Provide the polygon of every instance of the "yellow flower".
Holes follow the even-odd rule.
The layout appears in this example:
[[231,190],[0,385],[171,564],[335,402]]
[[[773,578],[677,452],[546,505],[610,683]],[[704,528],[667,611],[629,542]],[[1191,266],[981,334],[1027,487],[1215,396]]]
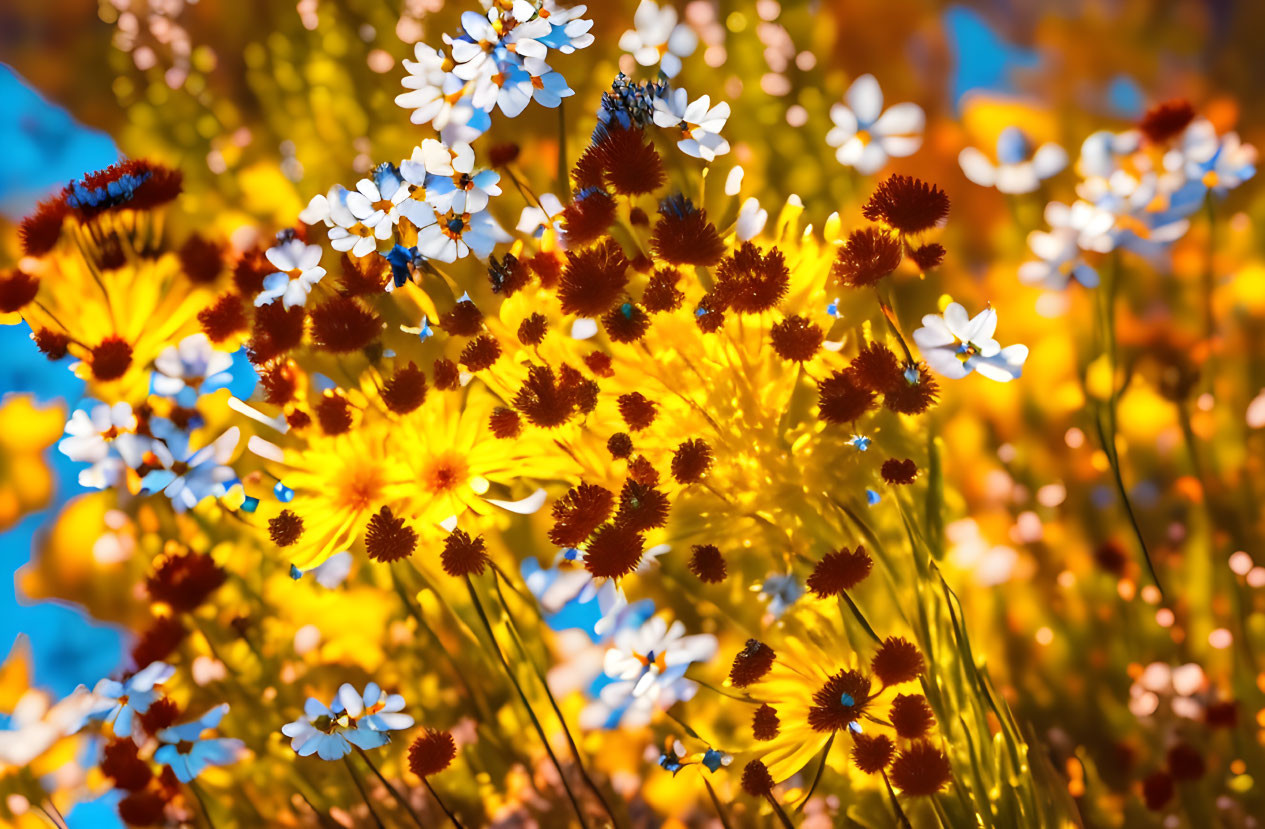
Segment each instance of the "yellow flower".
[[0,408],[0,531],[9,528],[28,513],[46,506],[51,498],[53,483],[52,474],[43,456],[44,451],[60,437],[65,420],[64,410],[58,405],[37,408],[31,395],[15,395],[5,399]]

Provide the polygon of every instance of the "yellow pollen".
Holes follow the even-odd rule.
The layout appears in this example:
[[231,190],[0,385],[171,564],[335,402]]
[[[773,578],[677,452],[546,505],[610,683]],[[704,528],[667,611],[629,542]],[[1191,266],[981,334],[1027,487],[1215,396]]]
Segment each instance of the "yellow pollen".
[[422,475],[422,484],[430,493],[436,493],[452,491],[465,482],[469,475],[469,469],[464,457],[454,452],[446,452],[432,459],[424,469]]
[[872,140],[871,134],[866,130],[858,130],[855,137],[864,145],[868,145]]

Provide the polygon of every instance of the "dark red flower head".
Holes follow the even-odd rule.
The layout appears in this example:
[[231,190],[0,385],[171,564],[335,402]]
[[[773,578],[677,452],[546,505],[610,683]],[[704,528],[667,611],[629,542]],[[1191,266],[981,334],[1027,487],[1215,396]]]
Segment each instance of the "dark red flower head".
[[763,678],[772,667],[776,657],[775,652],[767,645],[755,639],[749,639],[742,650],[734,658],[729,677],[731,684],[737,688],[745,688]]
[[489,420],[489,430],[499,439],[510,439],[518,436],[522,430],[522,422],[518,413],[512,409],[503,407],[496,407],[491,414]]
[[887,483],[894,485],[905,485],[910,484],[915,480],[917,473],[917,466],[912,459],[902,459],[890,458],[884,461],[880,469],[880,474]]
[[891,762],[895,752],[895,745],[889,737],[883,734],[872,735],[860,734],[853,734],[853,741],[852,760],[859,770],[866,774],[874,774],[886,769]]
[[932,796],[948,785],[952,778],[952,769],[946,756],[936,747],[925,741],[917,741],[898,756],[890,771],[890,782],[905,794],[911,796]]
[[872,226],[852,232],[844,246],[839,249],[831,271],[833,277],[844,285],[856,288],[872,286],[897,269],[902,259],[902,244],[899,238],[884,229]]
[[18,269],[0,271],[0,313],[11,313],[19,310],[28,304],[34,299],[38,292],[40,282],[39,278]]
[[652,234],[651,247],[657,257],[675,265],[713,266],[724,256],[725,246],[715,227],[707,221],[706,211],[695,208],[690,200],[681,195],[674,195],[663,201],[659,209],[660,219],[656,224]]
[[543,342],[548,330],[548,321],[545,316],[534,311],[530,316],[523,319],[517,331],[517,337],[522,345],[529,346],[535,346]]
[[946,254],[945,248],[937,243],[928,243],[908,251],[909,256],[921,272],[925,273],[940,265]]
[[302,340],[305,327],[305,310],[303,306],[295,306],[288,309],[280,302],[275,302],[256,308],[251,340],[249,346],[252,362],[262,364],[298,346]]
[[337,435],[346,433],[351,429],[353,422],[353,411],[352,404],[342,395],[328,390],[320,399],[314,408],[315,414],[323,432],[327,435]]
[[70,211],[61,193],[40,202],[35,212],[23,219],[18,229],[24,255],[40,257],[50,252],[58,242],[65,219]]
[[155,618],[134,644],[130,653],[133,664],[138,668],[143,668],[156,661],[164,660],[179,647],[187,635],[187,630],[177,618],[169,616]]
[[775,247],[763,253],[752,242],[746,242],[735,252],[722,260],[717,269],[717,281],[711,293],[718,308],[729,309],[742,314],[755,314],[770,310],[778,304],[786,294],[789,286],[789,272],[782,253]]
[[827,378],[818,383],[820,418],[827,423],[838,424],[852,423],[872,408],[875,402],[875,394],[857,383],[850,372],[835,371]]
[[592,484],[583,483],[571,489],[552,506],[552,513],[555,523],[549,534],[551,542],[560,547],[577,547],[590,537],[597,528],[608,519],[614,509],[615,497],[608,489]]
[[41,328],[33,332],[31,336],[39,351],[50,360],[59,360],[67,355],[70,338],[64,333],[46,328]]
[[411,745],[408,754],[408,764],[411,771],[419,777],[425,778],[439,773],[447,769],[455,758],[457,753],[455,741],[450,733],[427,728]]
[[118,802],[117,809],[120,819],[130,826],[142,827],[153,826],[163,820],[166,801],[160,794],[147,790],[130,793]]
[[177,611],[188,612],[200,606],[210,594],[223,585],[227,577],[226,572],[216,564],[210,555],[191,551],[165,557],[146,581],[147,590],[152,598],[167,604]]
[[131,738],[125,739],[114,739],[105,745],[100,763],[101,773],[114,780],[116,788],[127,791],[138,791],[146,788],[153,776],[153,772],[149,764],[140,759],[136,744]]
[[936,186],[909,176],[896,174],[889,177],[878,186],[863,208],[863,214],[869,221],[881,221],[901,234],[915,234],[931,229],[946,219],[949,212],[949,200],[946,194]]
[[675,310],[681,306],[686,296],[676,286],[682,275],[674,268],[658,269],[650,278],[646,288],[642,295],[642,304],[649,313],[656,313]]
[[780,720],[774,708],[767,704],[762,704],[754,713],[752,723],[752,736],[759,741],[766,741],[774,739],[778,736],[780,729]]
[[616,218],[616,202],[608,193],[595,187],[589,187],[580,190],[575,199],[563,209],[561,216],[564,237],[568,246],[573,248],[588,245],[603,236]]
[[[901,381],[893,384],[884,390],[884,405],[890,410],[898,413],[911,415],[920,414],[936,403],[939,391],[938,383],[923,364],[919,363],[915,368],[906,367],[901,376]],[[912,373],[916,378],[911,382],[907,377]]]
[[313,343],[319,348],[335,353],[349,353],[361,350],[377,339],[382,330],[382,321],[375,313],[367,308],[357,299],[352,297],[336,296],[316,307],[311,312]]
[[823,598],[833,597],[851,589],[867,577],[872,567],[872,560],[861,545],[854,551],[843,548],[836,552],[827,553],[817,564],[806,582],[810,591]]
[[131,365],[133,352],[132,346],[123,338],[116,336],[108,336],[91,350],[90,364],[94,378],[103,381],[115,380],[123,376]]
[[924,659],[914,644],[900,637],[888,637],[881,645],[871,661],[871,670],[884,684],[891,685],[911,681],[921,675],[925,669]]
[[630,477],[625,483],[620,494],[620,505],[615,517],[615,523],[628,527],[638,533],[664,526],[667,522],[670,506],[667,495],[650,485]]
[[198,312],[197,317],[202,328],[212,342],[217,343],[224,341],[233,334],[248,329],[249,321],[241,297],[235,293],[229,292],[219,296],[213,304]]
[[502,353],[501,345],[494,337],[488,334],[483,334],[466,344],[461,353],[460,360],[467,370],[473,373],[485,370],[493,365]]
[[711,449],[706,442],[701,439],[689,439],[679,445],[674,453],[671,463],[671,471],[674,478],[681,484],[689,484],[699,482],[710,468],[713,461]]
[[622,432],[614,433],[608,440],[607,445],[608,450],[614,459],[619,459],[628,458],[631,454],[634,447],[630,436],[626,433]]
[[606,129],[595,147],[605,182],[616,194],[633,196],[651,193],[659,189],[666,180],[666,174],[660,157],[652,142],[647,142],[641,129]]
[[715,545],[694,545],[688,567],[691,573],[705,583],[718,583],[723,581],[727,574],[727,567],[724,559],[720,551]]
[[631,343],[641,339],[650,328],[650,317],[645,311],[630,302],[625,302],[612,309],[602,317],[602,323],[608,337],[612,342],[623,343]]
[[772,327],[770,334],[774,350],[782,359],[795,362],[806,362],[812,359],[820,349],[824,338],[824,333],[820,327],[803,316],[792,315]]
[[512,254],[506,254],[503,259],[499,260],[493,255],[489,260],[489,278],[494,293],[501,294],[507,297],[512,296],[527,285],[531,277],[531,272],[527,264]]
[[445,358],[439,358],[434,361],[432,368],[432,378],[436,389],[443,391],[454,391],[460,388],[460,370],[456,363]]
[[568,262],[558,289],[558,294],[564,313],[588,317],[599,317],[614,306],[624,294],[628,280],[627,274],[628,262],[621,247],[614,240],[606,239],[600,244],[579,252],[567,251]]
[[584,560],[586,569],[596,578],[620,578],[634,572],[640,564],[644,553],[644,540],[640,533],[627,524],[607,523],[598,528],[589,541]]
[[471,300],[461,300],[454,307],[440,317],[440,327],[449,334],[457,336],[470,337],[474,336],[482,330],[483,324],[483,314]]
[[399,369],[384,382],[380,393],[383,402],[390,411],[400,415],[407,414],[417,409],[424,403],[427,392],[426,376],[423,371],[410,361],[408,365]]
[[270,539],[279,547],[285,547],[293,545],[301,538],[304,528],[304,523],[301,517],[289,509],[282,511],[268,521]]
[[441,565],[446,573],[454,577],[482,574],[489,560],[484,541],[482,536],[471,537],[461,529],[456,529],[445,539],[444,548],[441,554]]
[[408,526],[403,518],[395,516],[390,508],[385,505],[369,519],[366,529],[364,539],[367,555],[374,561],[389,563],[403,559],[411,555],[416,547],[418,535],[412,527]]
[[1174,795],[1175,789],[1174,779],[1168,772],[1161,770],[1153,773],[1143,780],[1142,786],[1145,805],[1150,811],[1162,811]]
[[222,246],[194,232],[187,238],[179,250],[178,254],[182,269],[188,279],[195,284],[207,284],[215,281],[224,270],[224,256]]
[[1196,113],[1191,103],[1184,99],[1174,99],[1159,104],[1147,110],[1138,127],[1148,140],[1157,144],[1165,143],[1181,134],[1194,119]]
[[744,791],[753,797],[770,797],[775,784],[768,769],[764,763],[758,759],[753,759],[745,765],[741,779],[741,785]]
[[596,383],[579,375],[578,370],[564,371],[561,381],[549,366],[532,366],[528,372],[528,376],[512,401],[514,407],[534,425],[547,428],[554,428],[566,422],[578,411],[584,411],[591,396],[596,399]]
[[920,694],[899,694],[893,700],[890,711],[890,720],[897,734],[903,739],[920,739],[928,734],[935,723],[935,717],[925,697]]
[[617,402],[620,413],[622,417],[632,431],[640,431],[650,426],[654,421],[657,409],[655,404],[639,392],[632,392],[620,396]]

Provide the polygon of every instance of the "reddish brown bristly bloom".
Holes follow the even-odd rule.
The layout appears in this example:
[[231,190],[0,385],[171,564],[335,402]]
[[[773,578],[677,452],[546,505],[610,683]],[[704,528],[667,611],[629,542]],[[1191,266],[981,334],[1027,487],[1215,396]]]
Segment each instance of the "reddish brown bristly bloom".
[[616,201],[603,190],[592,188],[583,189],[575,200],[564,208],[561,217],[564,236],[569,247],[578,247],[590,244],[604,235],[616,218]]
[[612,361],[610,355],[600,351],[594,351],[584,356],[584,362],[589,371],[596,376],[603,377],[611,377],[614,373]]
[[395,373],[382,384],[381,398],[388,409],[395,414],[404,415],[417,409],[424,403],[427,392],[426,374],[411,361],[407,366],[397,369]]
[[455,529],[446,537],[441,555],[441,565],[447,574],[454,577],[462,577],[482,574],[489,560],[482,536],[471,537],[463,530]]
[[676,286],[682,276],[676,269],[660,269],[652,275],[642,295],[642,304],[650,314],[676,310],[684,303],[685,295]]
[[298,367],[291,361],[286,361],[273,364],[259,371],[260,384],[264,391],[265,401],[275,405],[282,405],[290,401],[294,398],[297,389],[298,375]]
[[286,547],[297,543],[303,533],[304,525],[303,519],[291,510],[284,510],[268,521],[269,534],[274,544],[280,547]]
[[1174,99],[1156,105],[1146,111],[1139,125],[1139,129],[1150,142],[1157,144],[1165,143],[1181,134],[1197,115],[1190,102],[1184,99]]
[[857,384],[851,373],[836,371],[827,378],[818,383],[818,391],[820,416],[823,421],[834,424],[846,424],[854,422],[873,407],[875,403],[875,393]]
[[914,680],[925,671],[925,663],[923,657],[914,644],[900,637],[887,637],[871,660],[871,671],[886,685],[892,685]]
[[1196,780],[1204,776],[1206,772],[1206,764],[1203,757],[1195,748],[1185,743],[1178,743],[1171,747],[1167,753],[1166,760],[1170,774],[1175,780],[1184,781]]
[[709,545],[693,545],[690,561],[688,565],[690,572],[705,583],[718,583],[723,581],[727,574],[727,567],[722,554],[716,546],[708,544]]
[[871,700],[870,694],[871,682],[868,677],[855,670],[846,670],[834,674],[814,693],[808,715],[808,724],[815,730],[821,733],[832,732],[848,726],[860,718]]
[[327,435],[333,436],[346,433],[351,429],[353,422],[353,410],[349,401],[340,394],[326,391],[314,408],[317,419],[323,432]]
[[762,704],[754,713],[752,723],[752,734],[755,740],[766,741],[774,739],[778,736],[780,729],[780,720],[774,708],[767,704]]
[[440,327],[448,333],[456,336],[471,337],[479,333],[483,325],[483,314],[471,300],[462,300],[440,317]]
[[624,294],[628,280],[626,274],[628,262],[620,246],[610,238],[600,244],[576,253],[568,252],[568,263],[558,288],[558,294],[564,313],[588,317],[599,317],[614,306]]
[[519,414],[512,409],[497,406],[489,417],[489,430],[499,439],[509,439],[518,436],[522,430],[522,423]]
[[457,751],[456,744],[450,732],[435,730],[427,728],[422,735],[415,739],[408,751],[408,768],[417,776],[423,778],[430,777],[447,769],[455,758]]
[[730,683],[737,688],[745,688],[763,678],[773,666],[776,656],[772,648],[756,639],[749,639],[742,650],[734,658],[729,677]]
[[902,261],[902,242],[889,232],[877,227],[867,227],[851,233],[845,245],[839,249],[831,271],[833,277],[844,285],[856,288],[873,286],[897,269]]
[[932,796],[948,785],[952,778],[952,771],[948,760],[940,750],[926,741],[917,741],[899,755],[891,767],[890,778],[893,785],[908,796]]
[[311,310],[312,334],[313,342],[318,347],[333,353],[350,353],[363,349],[378,337],[382,329],[382,322],[378,316],[352,297],[334,297]]
[[31,336],[39,351],[50,360],[59,360],[67,355],[70,339],[66,334],[46,328],[42,328],[33,332]]
[[153,776],[153,772],[148,763],[140,759],[136,744],[131,738],[125,739],[113,739],[104,747],[100,764],[100,769],[104,775],[114,780],[116,788],[128,791],[138,791],[147,787]]
[[667,522],[670,506],[667,496],[652,485],[630,478],[621,490],[619,508],[614,521],[639,533],[664,526]]
[[340,282],[340,293],[346,296],[364,296],[382,293],[384,289],[385,273],[385,264],[374,264],[383,261],[379,257],[354,259],[344,253],[340,260],[341,273]]
[[190,281],[196,284],[207,284],[215,281],[224,270],[224,258],[222,246],[194,232],[188,237],[179,250],[178,255],[183,272]]
[[792,315],[773,326],[770,332],[771,340],[774,350],[782,359],[794,362],[806,362],[812,359],[820,349],[824,338],[824,333],[820,327],[806,318],[798,315]]
[[252,297],[262,291],[264,277],[275,271],[274,266],[269,262],[263,249],[257,246],[244,251],[233,267],[232,278],[238,293],[245,297]]
[[160,823],[163,819],[166,801],[160,794],[150,791],[137,791],[129,794],[119,801],[117,808],[120,819],[132,826],[152,826]]
[[921,272],[925,273],[939,266],[943,260],[947,252],[943,246],[937,243],[929,243],[909,250],[908,255]]
[[917,474],[917,466],[912,459],[900,459],[890,458],[884,461],[880,469],[880,474],[887,483],[894,485],[907,485],[913,483]]
[[632,431],[640,431],[650,426],[654,422],[657,406],[638,391],[619,396],[617,404],[622,417]]
[[853,551],[846,548],[824,555],[815,567],[806,583],[810,591],[822,598],[833,597],[853,588],[868,576],[872,567],[872,560],[861,545]]
[[512,163],[518,158],[521,151],[520,147],[517,143],[511,142],[504,142],[493,145],[489,148],[487,158],[489,164],[495,168],[500,168]]
[[163,660],[177,649],[187,635],[187,630],[177,618],[169,616],[156,617],[133,646],[130,654],[133,664],[141,668],[153,662]]
[[919,739],[927,735],[935,723],[934,715],[925,697],[920,694],[899,694],[893,700],[890,712],[890,720],[898,735],[905,739]]
[[364,538],[366,551],[370,559],[384,563],[389,563],[403,559],[411,555],[416,548],[417,540],[417,533],[412,527],[408,526],[403,518],[395,516],[390,508],[384,505],[368,522]]
[[909,176],[894,174],[880,184],[863,208],[863,214],[869,221],[881,221],[900,234],[916,234],[931,229],[947,219],[950,205],[947,195],[936,186]]
[[476,373],[489,368],[499,359],[502,350],[500,344],[494,337],[484,334],[467,343],[460,356],[460,361],[469,372]]
[[517,331],[517,337],[522,345],[539,345],[544,339],[548,330],[548,321],[542,314],[533,313],[521,322]]
[[262,364],[298,346],[302,340],[305,328],[305,309],[301,305],[286,309],[281,302],[273,302],[256,309],[250,345],[252,363]]
[[857,768],[865,774],[875,774],[886,769],[891,762],[895,752],[895,745],[889,737],[883,734],[872,735],[860,734],[853,734],[853,740],[852,759]]
[[131,365],[133,352],[132,347],[126,340],[116,336],[109,336],[96,346],[91,349],[90,362],[94,378],[103,381],[115,380],[123,376]]
[[621,343],[632,343],[641,339],[646,333],[650,326],[650,317],[640,308],[630,303],[625,303],[607,312],[602,318],[602,323],[608,337],[612,342]]
[[226,572],[216,564],[210,555],[190,551],[165,557],[145,583],[151,598],[167,604],[177,611],[189,612],[201,605],[211,593],[223,585],[227,577]]
[[642,535],[627,525],[618,523],[607,523],[600,527],[593,535],[589,542],[585,557],[585,568],[596,578],[620,578],[634,572],[640,564],[644,553],[644,539]]
[[911,382],[902,374],[901,381],[884,390],[883,404],[891,411],[909,415],[921,414],[936,403],[939,391],[938,384],[924,364],[920,363],[915,367],[916,379]]
[[532,366],[528,372],[528,377],[512,401],[514,407],[534,425],[547,428],[554,428],[567,422],[576,412],[585,409],[585,390],[590,388],[584,378],[573,379],[569,376],[560,381],[550,366]]
[[581,544],[602,524],[609,518],[614,509],[615,495],[605,488],[591,484],[583,483],[570,490],[552,506],[552,513],[555,524],[549,535],[551,542],[560,547],[574,547]]
[[1147,808],[1152,811],[1161,811],[1172,799],[1175,792],[1174,778],[1166,771],[1160,770],[1153,773],[1143,780],[1142,787],[1144,801]]
[[618,459],[628,458],[634,449],[631,437],[627,433],[619,432],[611,436],[607,442],[607,448],[613,458]]
[[40,279],[19,269],[13,269],[0,272],[0,313],[11,313],[19,310],[31,302],[38,293]]
[[712,292],[718,307],[732,310],[741,314],[758,314],[776,307],[786,294],[789,284],[789,272],[782,253],[776,247],[763,252],[751,242],[746,242],[730,256],[723,259],[717,269],[717,281]]
[[169,697],[161,697],[153,702],[145,713],[139,715],[141,727],[146,734],[155,735],[158,731],[176,724],[180,714],[179,706]]
[[197,317],[202,328],[212,342],[217,343],[224,341],[233,334],[248,329],[249,321],[242,300],[237,294],[231,292],[220,295],[213,304],[198,312]]
[[773,788],[775,784],[768,769],[762,761],[756,759],[748,762],[744,768],[741,780],[741,785],[744,791],[753,797],[771,797]]
[[531,270],[527,263],[512,254],[506,254],[503,258],[498,260],[495,256],[490,257],[488,273],[493,292],[508,297],[513,295],[524,288],[529,283],[531,276]]
[[657,257],[675,265],[692,265],[709,267],[720,261],[724,255],[725,245],[715,227],[707,221],[706,211],[695,208],[690,200],[679,194],[666,199],[660,204],[659,213],[661,217],[654,227],[651,242],[652,249]]
[[701,481],[711,467],[713,461],[711,449],[706,442],[701,439],[690,439],[680,444],[675,451],[671,463],[671,472],[676,481],[684,485]]
[[23,219],[18,230],[24,255],[40,257],[50,252],[59,240],[64,222],[69,213],[65,200],[60,194],[39,203],[35,212]]
[[630,479],[647,486],[654,486],[658,484],[659,474],[651,462],[642,454],[628,462],[628,471]]
[[460,370],[456,363],[445,358],[438,358],[432,365],[432,378],[436,389],[443,391],[454,391],[460,388]]
[[871,342],[860,349],[857,355],[851,361],[849,371],[856,383],[866,389],[876,392],[886,392],[904,380],[898,359],[886,345],[876,342]]
[[646,141],[642,129],[609,129],[596,146],[603,169],[605,182],[616,194],[633,196],[651,193],[659,189],[667,179],[661,159],[653,144]]

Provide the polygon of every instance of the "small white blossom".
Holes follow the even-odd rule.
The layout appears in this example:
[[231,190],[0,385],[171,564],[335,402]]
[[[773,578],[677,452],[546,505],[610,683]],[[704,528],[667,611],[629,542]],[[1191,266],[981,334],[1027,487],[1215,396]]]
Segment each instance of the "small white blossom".
[[412,157],[401,164],[401,173],[410,184],[425,188],[425,199],[437,213],[476,213],[486,208],[491,196],[501,195],[500,174],[493,170],[475,170],[475,155],[468,143],[456,143],[451,148],[434,139],[426,139],[420,146],[415,148]]
[[326,270],[319,265],[323,249],[317,245],[308,245],[298,238],[291,238],[266,251],[267,260],[279,270],[267,276],[263,279],[263,289],[253,302],[257,307],[281,299],[285,308],[304,305],[313,286],[325,276]]
[[151,385],[155,394],[174,398],[187,390],[199,395],[203,390],[212,390],[226,386],[231,380],[232,355],[215,349],[206,334],[201,332],[185,337],[179,344],[166,347],[155,360],[155,371]]
[[762,232],[767,222],[768,214],[766,210],[762,208],[755,197],[749,197],[741,206],[736,223],[736,232],[738,240],[744,242],[753,239]]
[[1055,290],[1064,290],[1073,279],[1086,288],[1097,287],[1099,280],[1097,271],[1086,262],[1082,251],[1087,248],[1082,242],[1108,231],[1114,223],[1113,217],[1083,201],[1077,201],[1070,207],[1059,202],[1051,202],[1046,206],[1045,217],[1050,227],[1049,231],[1034,231],[1028,235],[1028,243],[1037,260],[1027,262],[1020,266],[1018,276],[1022,282]]
[[89,468],[79,471],[78,480],[81,486],[96,489],[119,486],[125,481],[127,470],[139,467],[152,442],[135,434],[137,420],[130,405],[123,401],[112,405],[98,403],[87,409],[75,409],[66,425],[66,437],[59,442],[58,449],[72,461],[89,464]]
[[996,164],[976,147],[965,147],[959,155],[959,165],[968,179],[981,187],[994,187],[1000,192],[1008,194],[1021,194],[1035,191],[1042,181],[1060,172],[1067,166],[1068,158],[1066,151],[1056,143],[1050,141],[1036,148],[1022,129],[1013,126],[1005,129],[998,138],[996,149]]
[[94,719],[103,719],[111,724],[113,734],[120,738],[130,737],[134,734],[135,715],[146,713],[160,694],[155,689],[173,676],[175,668],[163,662],[153,662],[122,682],[110,679],[101,679],[92,691],[98,701],[89,716]]
[[362,695],[348,682],[341,685],[332,706],[328,707],[315,698],[307,698],[304,707],[304,717],[282,726],[282,733],[291,738],[291,747],[300,756],[317,755],[326,761],[339,759],[350,753],[353,746],[363,749],[377,748],[390,742],[389,732],[409,728],[415,723],[411,716],[400,713],[406,702],[400,694],[387,694],[375,683],[369,682]]
[[899,103],[884,111],[882,90],[874,76],[867,74],[856,79],[845,94],[845,103],[837,103],[831,108],[830,117],[835,126],[827,134],[825,142],[836,149],[836,158],[841,164],[855,168],[860,174],[869,175],[881,169],[891,157],[907,157],[917,151],[921,145],[925,119],[924,111],[915,103]]
[[693,54],[698,45],[698,36],[687,24],[679,22],[676,9],[670,5],[659,6],[654,0],[642,0],[634,15],[634,28],[626,31],[620,37],[619,48],[632,55],[639,65],[649,67],[658,64],[663,75],[669,78],[675,77],[682,70],[682,59]]
[[923,327],[913,332],[913,337],[929,366],[939,373],[951,379],[960,379],[975,371],[988,378],[1000,382],[1006,382],[1018,378],[1029,349],[1023,345],[1013,345],[1003,349],[993,337],[997,323],[997,313],[990,306],[971,319],[962,305],[953,301],[946,308],[943,315],[929,314],[923,317]]
[[425,258],[450,263],[467,256],[472,252],[480,259],[486,259],[498,242],[510,241],[508,237],[487,211],[472,214],[451,212],[439,217],[437,222],[420,230],[418,235],[417,250]]
[[153,755],[154,761],[170,767],[180,782],[189,783],[209,767],[227,765],[235,761],[245,750],[245,744],[239,739],[210,737],[205,736],[205,732],[216,728],[229,709],[228,704],[222,704],[209,711],[197,720],[161,730],[156,735],[160,745]]
[[666,92],[664,96],[655,98],[653,120],[656,125],[664,129],[677,128],[682,132],[677,146],[688,155],[708,161],[714,161],[717,156],[729,153],[730,145],[720,134],[731,112],[728,102],[722,102],[712,107],[709,95],[704,95],[691,103],[686,89],[678,88]]

